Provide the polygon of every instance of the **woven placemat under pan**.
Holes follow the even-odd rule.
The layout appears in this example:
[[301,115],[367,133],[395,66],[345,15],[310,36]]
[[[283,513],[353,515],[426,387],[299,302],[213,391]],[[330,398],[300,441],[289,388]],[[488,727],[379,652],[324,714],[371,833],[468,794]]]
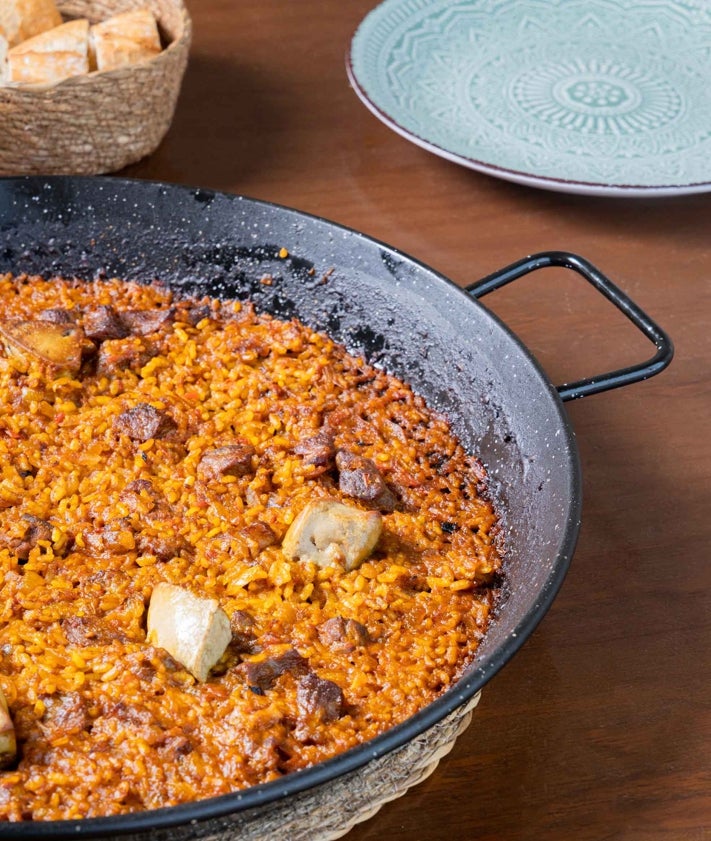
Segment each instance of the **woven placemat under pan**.
[[[479,702],[481,693],[477,693],[474,697],[417,737],[394,751],[372,760],[362,767],[327,783],[269,804],[190,826],[190,841],[264,841],[269,838],[284,841],[333,841],[346,835],[355,825],[372,817],[385,804],[399,797],[432,774],[441,759],[451,751],[457,738],[470,724],[473,710]],[[176,830],[166,829],[151,832],[152,841],[175,841]],[[126,841],[135,841],[134,836],[121,836]]]

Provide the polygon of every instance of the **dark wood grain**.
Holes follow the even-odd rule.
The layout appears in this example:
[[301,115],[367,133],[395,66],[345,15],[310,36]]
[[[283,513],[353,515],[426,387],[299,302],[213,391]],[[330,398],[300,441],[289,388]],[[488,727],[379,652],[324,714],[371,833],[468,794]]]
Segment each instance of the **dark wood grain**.
[[[233,191],[291,206],[352,226],[408,252],[464,285],[524,255],[549,248],[579,252],[612,277],[673,336],[678,354],[671,368],[654,380],[567,405],[580,445],[584,477],[584,523],[572,569],[550,613],[517,657],[486,688],[472,725],[430,779],[353,831],[348,839],[523,841],[533,840],[708,841],[711,837],[711,644],[709,600],[711,574],[711,196],[628,200],[580,197],[535,190],[489,178],[434,157],[386,129],[361,104],[348,85],[343,62],[350,37],[371,4],[362,0],[191,0],[195,34],[190,63],[172,129],[159,151],[124,174]],[[648,346],[622,317],[566,272],[551,272],[498,293],[486,302],[525,340],[556,383],[635,361],[648,354]]]

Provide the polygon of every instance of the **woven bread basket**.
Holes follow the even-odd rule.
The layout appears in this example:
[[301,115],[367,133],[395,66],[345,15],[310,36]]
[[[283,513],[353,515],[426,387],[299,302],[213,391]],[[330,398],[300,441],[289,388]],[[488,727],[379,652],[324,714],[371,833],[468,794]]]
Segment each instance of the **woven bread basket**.
[[58,6],[64,18],[87,18],[93,24],[125,11],[149,7],[157,19],[165,48],[155,57],[131,66],[69,78],[52,85],[0,86],[0,175],[100,174],[115,171],[152,153],[169,130],[188,57],[191,35],[190,18],[181,0],[60,0]]

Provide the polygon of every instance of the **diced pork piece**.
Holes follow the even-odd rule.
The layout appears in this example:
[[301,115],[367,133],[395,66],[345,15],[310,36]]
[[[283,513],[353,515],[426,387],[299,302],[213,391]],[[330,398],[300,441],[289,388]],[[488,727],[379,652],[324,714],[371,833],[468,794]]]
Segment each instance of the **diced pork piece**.
[[160,561],[164,562],[180,556],[181,552],[186,549],[188,545],[184,537],[176,532],[168,533],[152,533],[144,529],[143,531],[136,535],[136,548],[140,555],[153,555]]
[[86,312],[83,319],[83,328],[87,337],[98,342],[114,339],[120,339],[128,336],[128,329],[123,323],[118,313],[111,306],[105,305]]
[[124,640],[123,634],[100,619],[94,616],[71,616],[61,620],[60,624],[69,644],[83,647],[87,646],[108,644],[113,640]]
[[91,720],[89,714],[87,702],[79,692],[66,692],[50,697],[45,703],[46,708],[42,720],[43,728],[54,738],[78,733],[87,728]]
[[271,349],[271,345],[268,339],[264,336],[249,334],[234,342],[231,349],[241,360],[247,363],[269,356]]
[[157,744],[167,752],[172,755],[173,761],[177,760],[181,757],[190,753],[194,750],[194,746],[192,742],[187,736],[175,734],[166,736],[164,742]]
[[203,304],[191,305],[181,301],[174,309],[174,316],[175,320],[183,323],[187,323],[195,327],[202,320],[211,316],[213,311],[209,304]]
[[41,321],[57,324],[70,324],[75,322],[75,313],[69,310],[62,308],[51,308],[38,313],[37,318]]
[[140,338],[132,337],[126,339],[106,340],[100,346],[97,358],[97,374],[111,377],[120,371],[131,370],[138,372],[152,357],[155,353],[154,349],[147,348]]
[[251,555],[255,557],[262,551],[278,542],[277,536],[268,524],[257,521],[243,528],[243,534],[247,541]]
[[242,610],[235,610],[230,618],[230,622],[233,633],[250,634],[256,623],[254,618],[249,612]]
[[31,550],[36,546],[39,541],[51,541],[52,531],[52,527],[50,523],[33,515],[27,514],[21,518],[28,524],[22,538],[14,548],[14,553],[18,559],[26,561],[28,558]]
[[254,618],[248,612],[241,610],[235,610],[230,617],[230,624],[232,633],[231,646],[234,651],[238,653],[254,653],[257,648],[255,640],[254,628],[255,622]]
[[313,467],[312,475],[317,475],[333,468],[336,452],[333,433],[329,429],[323,428],[318,433],[299,442],[294,448],[295,454],[303,456],[303,463]]
[[282,549],[288,559],[303,561],[312,561],[323,568],[341,562],[348,571],[358,567],[374,549],[382,530],[382,517],[377,511],[364,511],[331,499],[322,499],[309,502],[292,523],[283,540]]
[[147,619],[147,640],[150,644],[164,649],[178,662],[201,682],[206,680],[210,670],[221,658],[232,637],[229,619],[215,599],[198,597],[187,589],[166,583],[160,583],[154,588],[150,601]]
[[345,706],[344,696],[340,687],[332,681],[321,678],[312,672],[299,680],[297,691],[297,705],[301,714],[305,716],[309,715],[314,716],[323,722],[328,722],[336,720],[344,714]]
[[163,437],[176,429],[177,425],[169,414],[146,403],[140,403],[136,406],[122,413],[115,418],[114,425],[116,431],[129,437],[133,440],[144,442],[150,439]]
[[338,616],[328,620],[320,625],[318,629],[319,638],[325,644],[336,650],[348,652],[360,647],[367,645],[370,640],[367,628],[359,622]]
[[339,450],[336,456],[336,465],[339,471],[339,489],[345,494],[365,502],[369,506],[386,512],[393,511],[397,501],[394,495],[387,486],[380,472],[374,462],[370,459],[356,455],[344,450]]
[[153,510],[160,503],[160,497],[155,490],[153,485],[148,479],[136,479],[129,483],[119,494],[119,499],[128,507],[131,512],[145,515]]
[[304,674],[308,671],[308,661],[304,658],[294,649],[290,649],[279,656],[268,658],[258,662],[245,662],[239,667],[244,673],[249,686],[254,686],[261,690],[266,690],[272,687],[278,677],[286,672],[290,672],[297,675]]
[[198,477],[203,481],[209,481],[224,475],[243,476],[253,472],[252,461],[256,451],[248,440],[240,438],[231,444],[208,450],[203,455],[199,463],[197,471]]
[[122,322],[130,333],[137,336],[144,336],[157,331],[166,324],[172,322],[175,313],[173,309],[154,309],[150,310],[141,310],[127,311],[121,314],[121,318]]
[[133,480],[126,486],[125,491],[129,493],[134,493],[139,494],[145,491],[148,495],[153,497],[156,496],[156,492],[151,481],[143,478],[140,478]]
[[135,547],[140,555],[154,555],[159,561],[167,561],[180,555],[188,547],[188,543],[180,531],[180,523],[176,521],[173,513],[165,498],[156,491],[152,483],[146,479],[136,479],[128,484],[119,494],[119,498],[132,514],[137,515],[140,521],[135,534]]
[[48,364],[57,375],[67,374],[75,375],[81,367],[83,351],[86,347],[86,339],[82,330],[71,324],[57,324],[45,321],[26,321],[22,322],[0,322],[0,335],[9,353],[22,359],[34,358]]
[[4,693],[0,689],[0,768],[5,768],[12,764],[16,758],[17,752],[16,739],[14,725],[10,714],[8,705]]
[[89,551],[97,557],[108,557],[118,554],[122,554],[135,549],[135,536],[130,518],[120,517],[111,520],[94,530],[88,530],[83,534],[83,538]]

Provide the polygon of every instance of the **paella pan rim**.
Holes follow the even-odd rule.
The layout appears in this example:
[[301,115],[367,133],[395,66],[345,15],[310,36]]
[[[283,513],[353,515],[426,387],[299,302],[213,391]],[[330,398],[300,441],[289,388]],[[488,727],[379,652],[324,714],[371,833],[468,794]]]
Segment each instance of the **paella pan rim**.
[[[563,514],[560,521],[556,556],[535,595],[535,599],[501,644],[474,664],[456,684],[414,716],[372,740],[313,767],[246,790],[177,806],[116,816],[75,820],[7,824],[0,829],[0,837],[25,839],[120,836],[202,822],[259,807],[331,781],[405,745],[471,699],[519,650],[548,610],[565,577],[578,537],[581,507],[581,474],[574,434],[558,394],[534,357],[503,322],[450,280],[418,260],[363,233],[322,218],[273,203],[230,194],[155,182],[116,178],[58,177],[0,178],[0,256],[7,233],[25,224],[23,211],[47,203],[51,215],[60,212],[63,203],[75,201],[70,217],[88,197],[112,196],[142,208],[153,207],[154,200],[168,198],[200,214],[216,199],[223,213],[245,214],[245,209],[292,223],[313,225],[337,239],[337,249],[357,248],[377,253],[379,263],[390,259],[419,279],[426,278],[425,298],[430,295],[433,301],[444,297],[466,312],[477,312],[496,334],[501,333],[537,385],[555,428],[556,444],[561,452]],[[151,210],[154,225],[159,229],[163,223],[159,211]],[[0,257],[0,272],[8,269]]]

